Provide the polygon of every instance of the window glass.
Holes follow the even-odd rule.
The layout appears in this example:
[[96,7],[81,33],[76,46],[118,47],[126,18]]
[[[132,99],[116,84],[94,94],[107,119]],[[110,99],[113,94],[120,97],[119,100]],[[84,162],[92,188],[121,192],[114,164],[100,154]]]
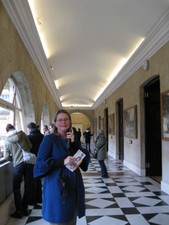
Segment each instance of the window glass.
[[0,133],[0,157],[3,157],[4,147],[4,140],[6,136],[6,127],[7,123],[9,123],[13,124],[14,116],[14,112],[10,110],[0,107],[0,122],[1,126]]
[[0,101],[0,122],[1,126],[0,133],[0,158],[2,158],[4,154],[4,141],[7,134],[6,130],[6,126],[9,122],[10,123],[15,126],[16,130],[20,130],[23,129],[23,117],[21,100],[19,92],[12,79],[9,79],[5,85],[1,95],[0,98],[3,99],[3,102]]
[[6,83],[2,92],[0,96],[1,99],[2,97],[2,99],[11,103],[13,103],[14,99],[15,90],[15,86],[13,82],[11,82],[13,81],[9,79]]

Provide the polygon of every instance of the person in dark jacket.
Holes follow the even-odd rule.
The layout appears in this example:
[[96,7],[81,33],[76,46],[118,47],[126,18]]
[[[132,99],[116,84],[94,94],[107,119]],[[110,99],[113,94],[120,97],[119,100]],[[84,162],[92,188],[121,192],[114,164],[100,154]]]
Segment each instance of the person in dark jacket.
[[91,128],[87,128],[83,134],[84,138],[85,138],[86,148],[90,153],[91,151],[90,146],[91,136],[93,136],[93,134],[91,134],[90,129]]
[[81,131],[79,127],[77,131],[78,140],[81,146]]
[[[21,148],[25,150],[26,151],[30,152],[32,145],[27,136],[23,131],[16,131],[15,127],[11,124],[7,124],[6,128],[7,134],[4,145],[5,149],[4,150],[4,156],[7,160],[12,161],[13,165],[13,189],[14,199],[16,211],[12,214],[11,213],[11,217],[18,218],[22,218],[22,216],[27,216],[28,214],[27,207],[28,209],[28,192],[29,188],[28,175],[28,164],[24,163],[23,155],[22,152]],[[24,194],[22,199],[22,197],[20,189],[23,178],[24,178]]]
[[[43,218],[51,224],[75,225],[77,214],[79,218],[85,216],[85,193],[83,181],[81,173],[79,167],[72,172],[67,167],[68,165],[72,165],[77,158],[73,157],[80,147],[78,145],[75,141],[73,132],[69,131],[71,124],[71,118],[68,112],[64,110],[59,110],[56,115],[55,120],[55,124],[57,128],[58,133],[45,136],[38,153],[36,162],[34,168],[34,178],[44,177],[43,182],[43,195],[42,214]],[[89,152],[85,148],[80,150],[86,155],[82,161],[80,167],[83,171],[87,171],[90,158]]]
[[[41,179],[36,179],[35,181],[33,174],[33,169],[34,165],[29,164],[28,168],[29,170],[29,180],[30,184],[29,195],[28,203],[31,205],[35,205],[42,202],[42,188]],[[37,127],[37,126],[34,122],[30,122],[27,126],[29,133],[28,137],[32,144],[32,147],[31,152],[35,154],[37,156],[38,151],[41,143],[43,140],[44,136]]]
[[72,127],[73,133],[75,137],[75,142],[78,143],[79,146],[81,146],[81,142],[80,144],[78,133],[75,127]]
[[98,153],[97,154],[97,159],[99,163],[101,170],[101,174],[103,178],[107,178],[108,176],[107,169],[105,165],[104,160],[106,159],[107,155],[107,143],[106,138],[104,134],[104,131],[103,130],[99,130],[98,133],[98,135],[95,141],[95,149],[96,149]]

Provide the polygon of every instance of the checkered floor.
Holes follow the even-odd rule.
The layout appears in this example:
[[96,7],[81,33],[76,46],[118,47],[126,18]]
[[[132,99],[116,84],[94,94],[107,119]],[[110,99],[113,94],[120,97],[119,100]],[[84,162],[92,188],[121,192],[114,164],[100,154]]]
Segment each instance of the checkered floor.
[[[143,225],[152,224],[169,225],[169,195],[166,194],[160,191],[160,185],[148,177],[142,177],[138,176],[130,170],[122,165],[121,161],[116,161],[109,157],[106,161],[109,177],[103,180],[100,175],[100,168],[97,161],[92,158],[88,171],[83,173],[86,195],[86,216],[77,222],[78,225],[115,225],[125,225],[129,224],[134,225]],[[32,209],[30,206],[30,216],[22,219],[10,219],[8,225],[47,225],[48,223],[43,220],[41,216],[41,205],[38,205]]]

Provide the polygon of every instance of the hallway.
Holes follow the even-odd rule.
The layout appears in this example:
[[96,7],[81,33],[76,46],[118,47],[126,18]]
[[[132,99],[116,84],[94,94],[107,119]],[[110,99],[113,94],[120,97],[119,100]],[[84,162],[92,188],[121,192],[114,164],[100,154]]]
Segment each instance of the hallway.
[[[78,221],[78,225],[85,225],[87,219],[87,225],[125,225],[129,224],[136,225],[143,225],[152,224],[169,225],[169,196],[163,192],[160,191],[160,185],[148,177],[140,177],[127,168],[123,166],[121,162],[112,159],[110,156],[106,163],[109,175],[109,178],[103,179],[100,176],[100,169],[96,160],[92,158],[88,171],[83,175],[86,193],[86,219],[84,218]],[[37,205],[36,207],[30,207],[30,216],[22,219],[10,219],[7,225],[23,225],[27,224],[32,225],[48,225],[41,217],[41,205]]]

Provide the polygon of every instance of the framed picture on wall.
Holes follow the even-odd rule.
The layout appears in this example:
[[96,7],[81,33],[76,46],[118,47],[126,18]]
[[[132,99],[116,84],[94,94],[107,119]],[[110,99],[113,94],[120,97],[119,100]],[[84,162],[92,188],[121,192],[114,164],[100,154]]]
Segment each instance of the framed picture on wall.
[[104,118],[102,118],[101,121],[101,128],[99,129],[104,130]]
[[115,133],[115,122],[114,113],[113,113],[109,115],[108,126],[109,126],[108,131],[108,133],[114,135]]
[[161,118],[162,128],[162,138],[165,140],[169,141],[169,90],[167,91],[162,93],[161,96],[161,117],[162,119]]
[[137,138],[137,105],[135,105],[131,107],[124,110],[124,136],[126,137],[133,138]]
[[99,129],[101,129],[101,116],[99,116],[98,120],[99,118]]

